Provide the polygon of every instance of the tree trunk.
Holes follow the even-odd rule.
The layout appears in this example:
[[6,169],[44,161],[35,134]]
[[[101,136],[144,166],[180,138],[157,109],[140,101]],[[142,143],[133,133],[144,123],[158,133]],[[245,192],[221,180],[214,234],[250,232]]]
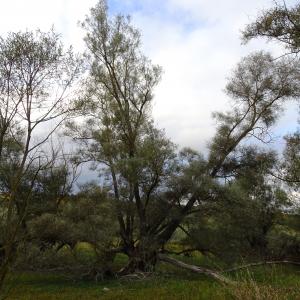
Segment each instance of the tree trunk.
[[129,274],[137,272],[152,272],[155,270],[155,266],[157,262],[157,258],[158,250],[155,246],[140,243],[140,244],[126,251],[125,252],[127,256],[128,254],[129,260],[126,266],[122,269],[118,272],[122,275]]
[[13,243],[11,241],[9,244],[2,248],[4,249],[4,253],[3,257],[0,258],[2,259],[0,262],[0,295],[2,294],[4,285],[5,279],[9,271],[10,266],[14,260],[15,258],[15,252],[16,250]]

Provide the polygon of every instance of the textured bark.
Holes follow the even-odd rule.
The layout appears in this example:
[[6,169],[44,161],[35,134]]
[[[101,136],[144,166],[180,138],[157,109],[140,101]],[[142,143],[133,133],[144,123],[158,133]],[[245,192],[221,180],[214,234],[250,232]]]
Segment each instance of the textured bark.
[[129,258],[128,264],[122,269],[119,272],[120,275],[124,275],[133,273],[141,271],[142,272],[151,272],[155,270],[155,266],[157,262],[157,253],[156,249],[149,246],[149,247],[139,245],[137,247],[129,249],[129,251],[125,251]]

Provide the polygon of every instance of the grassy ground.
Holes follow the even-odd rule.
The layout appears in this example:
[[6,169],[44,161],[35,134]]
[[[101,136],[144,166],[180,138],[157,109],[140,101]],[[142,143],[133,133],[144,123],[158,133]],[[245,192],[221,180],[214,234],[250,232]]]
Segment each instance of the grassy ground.
[[[166,264],[160,264],[157,269],[156,273],[144,279],[118,279],[107,281],[94,282],[88,281],[76,281],[61,275],[33,273],[23,273],[13,274],[9,280],[7,286],[9,292],[6,299],[33,299],[31,300],[39,299],[43,300],[58,299],[70,300],[78,299],[82,300],[89,299],[117,299],[124,300],[143,299],[147,300],[158,299],[213,299],[241,299],[246,300],[254,299],[271,300],[300,299],[300,269],[295,267],[287,266],[264,266],[257,267],[231,274],[229,275],[238,283],[231,287],[223,286],[201,275],[191,273]],[[205,265],[211,265],[210,261],[203,257],[198,257],[186,258],[182,259],[191,263]],[[124,262],[124,257],[120,256],[117,260],[118,266]]]

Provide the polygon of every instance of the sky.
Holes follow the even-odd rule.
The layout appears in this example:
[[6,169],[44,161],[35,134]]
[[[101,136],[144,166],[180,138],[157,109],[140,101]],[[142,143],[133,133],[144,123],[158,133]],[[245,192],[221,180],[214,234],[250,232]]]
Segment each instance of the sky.
[[[142,31],[143,51],[155,63],[161,65],[164,70],[161,83],[156,87],[153,108],[154,119],[157,126],[165,129],[167,135],[180,147],[191,147],[204,152],[207,144],[214,133],[215,123],[211,116],[213,111],[229,109],[228,100],[224,92],[226,81],[237,62],[252,51],[261,50],[269,50],[275,55],[279,55],[283,51],[278,44],[267,43],[262,40],[253,41],[246,45],[241,44],[241,31],[248,22],[253,21],[261,9],[267,9],[273,5],[273,0],[139,0],[108,0],[111,14],[121,13],[131,15],[133,24]],[[84,33],[78,25],[78,21],[83,21],[90,8],[96,4],[98,0],[0,0],[1,5],[0,14],[0,34],[5,36],[6,32],[40,28],[44,30],[49,30],[53,24],[57,32],[61,33],[61,37],[65,45],[72,44],[78,53],[84,50],[83,37]],[[276,147],[283,144],[281,137],[286,134],[294,131],[297,126],[298,109],[296,104],[289,104],[282,118],[274,129],[274,133],[277,138],[274,143]],[[286,0],[287,6],[292,6],[295,0]]]

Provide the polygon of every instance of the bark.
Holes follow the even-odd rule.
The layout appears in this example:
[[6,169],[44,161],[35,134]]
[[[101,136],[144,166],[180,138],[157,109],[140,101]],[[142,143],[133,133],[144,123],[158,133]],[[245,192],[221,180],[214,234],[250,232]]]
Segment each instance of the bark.
[[160,261],[168,263],[173,265],[199,274],[203,274],[214,279],[223,284],[233,284],[234,282],[220,274],[219,272],[212,270],[193,265],[187,264],[183,262],[167,256],[160,254],[159,254],[158,258]]
[[126,255],[128,255],[129,259],[128,263],[124,268],[119,271],[119,274],[124,275],[134,273],[138,271],[145,272],[151,272],[155,270],[155,268],[157,261],[157,252],[158,254],[156,247],[152,247],[151,245],[141,244],[134,247],[130,249],[125,250]]

